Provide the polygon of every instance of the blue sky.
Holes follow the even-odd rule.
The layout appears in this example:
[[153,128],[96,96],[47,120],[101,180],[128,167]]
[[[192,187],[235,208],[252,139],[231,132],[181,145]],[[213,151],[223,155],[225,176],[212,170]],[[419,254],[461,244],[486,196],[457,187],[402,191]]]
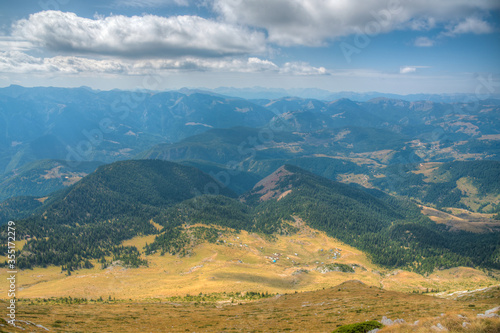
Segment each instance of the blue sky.
[[102,1],[46,0],[36,1],[19,0],[0,2],[0,87],[15,84],[30,86],[89,86],[99,89],[131,89],[144,88],[157,90],[199,87],[215,88],[221,86],[287,88],[319,88],[332,91],[380,92],[406,94],[413,93],[500,92],[500,1],[494,0],[371,0],[107,0]]

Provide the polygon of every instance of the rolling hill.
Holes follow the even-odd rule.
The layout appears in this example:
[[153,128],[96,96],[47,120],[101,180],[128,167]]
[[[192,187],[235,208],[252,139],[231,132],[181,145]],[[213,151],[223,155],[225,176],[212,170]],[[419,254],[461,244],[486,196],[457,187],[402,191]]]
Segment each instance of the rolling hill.
[[285,166],[260,182],[245,198],[248,203],[258,204],[258,222],[265,226],[279,220],[292,220],[293,216],[298,216],[312,227],[322,231],[346,243],[366,251],[376,263],[388,266],[404,267],[422,272],[432,271],[436,267],[454,267],[459,263],[466,266],[484,265],[498,267],[499,242],[498,233],[480,235],[464,232],[448,232],[444,226],[435,224],[421,214],[419,208],[408,201],[397,199],[377,190],[367,190],[324,179],[294,166]]
[[462,208],[482,213],[500,213],[500,161],[485,161],[458,161],[442,163],[430,163],[412,164],[401,166],[389,166],[379,171],[384,177],[375,178],[370,182],[378,188],[416,199],[425,204],[441,208],[448,207]]
[[[141,234],[150,234],[158,232],[149,221],[163,209],[185,200],[210,191],[216,191],[229,196],[235,196],[233,192],[221,186],[211,177],[195,168],[164,161],[143,160],[145,161],[124,161],[102,166],[94,172],[68,188],[55,193],[47,199],[42,207],[35,207],[39,213],[16,224],[19,239],[30,238],[24,253],[19,259],[19,268],[33,265],[62,264],[70,262],[77,266],[86,258],[98,258],[112,249],[123,251],[116,248],[122,240]],[[1,237],[7,237],[4,231]]]
[[[175,143],[211,129],[241,127],[261,128],[268,126],[272,118],[279,119],[287,118],[289,126],[285,131],[298,131],[302,135],[312,131],[328,129],[356,128],[373,129],[369,139],[375,138],[368,149],[372,152],[386,149],[388,140],[380,140],[389,134],[374,133],[373,128],[400,135],[406,144],[398,144],[396,150],[415,148],[418,152],[418,156],[427,161],[449,161],[455,159],[498,159],[499,154],[497,121],[500,110],[499,101],[494,99],[460,103],[448,103],[427,101],[408,101],[378,97],[364,102],[354,101],[345,98],[322,101],[313,99],[292,97],[253,101],[200,91],[141,92],[119,91],[96,91],[86,88],[28,88],[13,86],[0,89],[0,116],[3,120],[0,129],[5,135],[0,137],[0,171],[9,172],[29,162],[44,159],[66,159],[76,161],[102,161],[106,163],[132,158],[158,144]],[[351,146],[347,143],[341,154],[359,153],[358,145],[366,145],[371,142],[361,137]],[[186,155],[200,155],[200,147],[190,147]],[[184,148],[180,146],[177,155],[182,154]],[[177,159],[191,159],[178,155]],[[236,137],[237,144],[243,142]]]
[[224,188],[208,175],[195,168],[181,165],[172,162],[151,160],[132,160],[117,162],[102,166],[79,182],[65,190],[57,193],[49,199],[43,215],[45,219],[54,224],[84,224],[124,216],[134,216],[134,212],[153,211],[164,208],[201,194],[213,189],[228,196],[235,196],[232,192]]
[[28,163],[1,176],[0,181],[0,201],[13,197],[20,196],[30,196],[43,197],[63,188],[70,186],[95,170],[102,162],[89,162],[71,163],[67,161],[59,160],[38,160],[33,162]]
[[[497,233],[479,235],[465,232],[448,232],[445,226],[436,224],[422,215],[417,205],[388,195],[380,191],[351,186],[327,179],[291,165],[283,166],[259,182],[238,201],[234,193],[208,175],[195,168],[158,160],[121,161],[103,166],[74,185],[49,197],[42,207],[36,207],[38,213],[18,223],[19,234],[32,239],[25,245],[25,256],[20,257],[20,265],[61,264],[70,262],[70,267],[79,267],[85,260],[99,258],[110,251],[116,251],[118,258],[125,250],[118,247],[120,242],[138,235],[159,234],[147,248],[147,253],[189,253],[195,239],[201,241],[217,239],[217,232],[211,227],[199,229],[197,237],[186,232],[186,226],[198,223],[270,235],[294,233],[293,223],[298,217],[311,227],[367,252],[375,263],[388,267],[401,267],[423,273],[432,271],[437,267],[474,266],[497,267],[500,251]],[[132,256],[137,264],[139,256],[138,249],[128,249],[126,255]],[[78,243],[63,255],[61,250],[78,239]],[[162,227],[161,232],[151,221]]]

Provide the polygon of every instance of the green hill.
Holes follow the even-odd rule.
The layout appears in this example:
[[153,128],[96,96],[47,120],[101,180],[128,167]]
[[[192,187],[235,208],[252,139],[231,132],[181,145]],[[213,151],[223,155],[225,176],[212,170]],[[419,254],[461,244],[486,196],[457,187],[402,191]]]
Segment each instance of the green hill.
[[117,162],[99,167],[96,171],[65,191],[58,193],[54,202],[47,207],[44,213],[44,218],[54,224],[63,224],[70,225],[91,223],[121,216],[133,216],[153,214],[160,209],[164,208],[209,191],[213,191],[230,196],[235,196],[233,192],[224,188],[208,175],[195,168],[165,161],[153,160],[132,160]]
[[[32,237],[17,260],[20,268],[36,265],[58,264],[73,267],[80,267],[86,258],[99,258],[114,251],[117,257],[121,255],[133,256],[137,262],[138,252],[118,246],[120,242],[140,234],[153,234],[158,231],[149,221],[162,210],[180,202],[211,191],[229,196],[236,196],[233,192],[223,187],[208,175],[195,168],[164,161],[142,160],[116,162],[100,167],[94,172],[66,190],[57,192],[47,200],[43,208],[38,208],[40,213],[16,223],[18,238]],[[7,237],[4,231],[1,238]]]
[[0,225],[1,225],[11,220],[15,220],[24,218],[32,214],[35,210],[39,208],[43,205],[41,201],[37,200],[37,198],[33,197],[20,196],[8,199],[0,203]]
[[367,191],[325,179],[296,167],[287,165],[263,180],[245,197],[246,201],[256,206],[260,229],[264,230],[278,221],[292,220],[292,216],[298,216],[311,226],[362,250],[367,252],[377,264],[393,267],[404,267],[420,272],[429,272],[437,267],[472,266],[481,265],[499,268],[500,240],[497,233],[479,235],[465,232],[448,232],[445,227],[436,224],[423,216],[415,204],[393,197],[376,190]]
[[75,183],[82,178],[95,170],[98,166],[103,164],[100,162],[79,162],[74,165],[66,161],[58,160],[39,160],[28,163],[1,176],[0,181],[0,201],[9,198],[19,196],[35,196],[40,197],[48,195],[55,191],[69,186]]
[[241,202],[225,197],[198,197],[181,203],[165,211],[157,221],[167,229],[147,248],[149,252],[160,251],[175,254],[187,250],[189,236],[184,233],[182,226],[198,223],[209,224],[267,234],[286,233],[293,233],[295,219],[301,219],[312,228],[326,232],[331,236],[367,252],[375,263],[388,267],[400,267],[423,273],[432,271],[436,268],[454,267],[458,265],[475,266],[498,267],[499,245],[498,234],[475,234],[463,232],[448,232],[445,227],[437,225],[421,214],[418,206],[407,201],[396,198],[374,189],[370,190],[355,187],[332,181],[308,172],[295,166],[285,165],[255,185],[254,189],[241,197]]
[[239,163],[251,156],[257,156],[264,159],[268,154],[275,158],[285,156],[292,156],[292,154],[285,149],[274,149],[271,153],[269,149],[254,149],[266,144],[270,148],[276,144],[285,144],[291,142],[302,141],[301,136],[286,132],[277,132],[272,135],[272,143],[267,143],[268,137],[264,136],[265,143],[262,140],[261,129],[244,127],[236,127],[225,129],[213,129],[201,134],[195,135],[173,144],[159,144],[144,152],[138,155],[137,158],[146,159],[160,159],[173,161],[184,160],[200,160],[224,164],[231,162]]
[[[435,269],[462,266],[499,267],[500,245],[498,233],[480,234],[447,231],[446,227],[436,224],[421,214],[418,206],[408,201],[401,200],[377,190],[351,186],[327,179],[291,165],[285,165],[257,183],[252,190],[237,199],[233,192],[218,185],[214,179],[195,168],[158,160],[140,160],[119,162],[99,167],[96,171],[68,189],[58,192],[48,199],[37,215],[18,222],[18,234],[22,237],[29,235],[32,239],[28,241],[19,257],[19,268],[52,264],[63,265],[68,271],[86,265],[89,259],[100,259],[106,265],[104,257],[112,255],[114,260],[121,260],[131,266],[146,265],[137,248],[120,246],[122,241],[138,235],[158,234],[155,240],[146,246],[146,253],[156,252],[186,255],[197,241],[217,241],[219,229],[208,227],[198,227],[188,231],[184,226],[198,223],[254,232],[270,235],[294,233],[297,219],[367,253],[375,263],[388,267],[400,267],[423,273],[431,272]],[[162,226],[161,230],[150,224],[151,219]]]
[[394,192],[398,194],[414,198],[428,205],[432,205],[438,208],[447,207],[453,207],[469,209],[475,211],[493,213],[500,212],[500,162],[484,160],[482,161],[458,161],[443,163],[415,164],[390,166],[381,170],[385,177],[374,179],[371,184],[384,190]]

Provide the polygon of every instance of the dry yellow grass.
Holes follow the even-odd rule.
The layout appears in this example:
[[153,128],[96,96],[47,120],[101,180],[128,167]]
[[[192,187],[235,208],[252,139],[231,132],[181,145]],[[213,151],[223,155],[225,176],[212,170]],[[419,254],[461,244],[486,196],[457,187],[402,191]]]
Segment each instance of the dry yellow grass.
[[340,156],[334,156],[322,154],[313,154],[314,157],[326,157],[334,159],[338,159],[352,162],[360,166],[366,165],[370,165],[377,168],[382,167],[382,164],[374,160],[364,157],[359,157],[355,154],[352,154],[352,156],[347,157],[339,155]]
[[491,135],[483,135],[479,138],[477,139],[480,140],[491,140],[495,141],[496,140],[500,140],[500,134],[495,134]]
[[441,331],[454,332],[466,332],[489,333],[496,333],[500,332],[500,318],[478,318],[473,314],[470,316],[465,316],[462,311],[461,313],[449,313],[442,316],[432,317],[420,319],[417,323],[411,323],[399,324],[386,327],[380,330],[380,333],[399,332],[403,333],[416,332],[420,333]]
[[352,173],[348,174],[342,174],[338,176],[338,181],[345,183],[354,183],[358,184],[367,188],[374,188],[369,181],[369,177],[367,175],[363,174],[357,174]]
[[500,221],[490,219],[494,214],[486,214],[471,212],[464,209],[452,208],[446,208],[454,214],[450,214],[427,206],[419,205],[422,209],[421,212],[435,222],[441,224],[445,224],[456,230],[462,230],[477,233],[500,231]]
[[[27,240],[22,239],[24,240],[19,240],[14,242],[15,245],[15,249],[18,250],[22,249],[23,247],[27,242]],[[3,262],[8,259],[6,256],[4,256],[0,255],[0,262]]]
[[388,150],[384,150],[369,152],[353,154],[350,154],[354,156],[354,157],[358,157],[371,159],[383,164],[386,164],[392,157],[395,153],[395,152],[396,151],[387,149]]
[[[297,224],[300,228],[299,232],[290,236],[278,236],[273,241],[266,236],[245,232],[224,234],[221,239],[227,241],[222,245],[203,243],[195,246],[192,255],[188,257],[155,254],[147,257],[150,266],[131,269],[115,265],[103,270],[98,262],[94,262],[95,268],[76,271],[70,276],[62,272],[60,267],[38,268],[20,271],[18,275],[18,297],[39,298],[71,296],[94,298],[111,296],[120,299],[129,299],[142,300],[157,297],[203,293],[247,291],[278,293],[288,293],[296,291],[310,291],[333,286],[352,279],[357,279],[369,285],[391,290],[409,292],[416,291],[435,290],[451,292],[492,286],[499,283],[481,271],[469,268],[458,268],[440,271],[425,277],[418,274],[399,270],[390,271],[373,264],[364,253],[305,225],[297,218]],[[355,273],[332,272],[322,273],[316,269],[328,263],[341,263],[355,266]],[[144,236],[125,241],[123,245],[131,245],[141,249],[147,243],[151,243],[155,236]],[[0,297],[6,297],[6,284],[0,284]],[[340,258],[332,259],[336,251],[341,254]],[[272,258],[278,258],[274,264]],[[0,269],[2,275],[6,269]]]
[[422,174],[425,176],[424,181],[427,182],[435,182],[436,180],[433,176],[433,172],[437,170],[437,168],[443,163],[437,162],[430,162],[428,163],[420,163],[419,165],[419,169],[417,170],[411,171],[415,174]]
[[[422,328],[430,328],[430,323],[437,324],[436,318],[443,325],[448,325],[452,329],[453,318],[459,318],[456,314],[464,316],[474,327],[486,327],[487,321],[471,320],[492,306],[478,302],[463,302],[420,295],[412,295],[384,290],[376,287],[364,285],[358,281],[348,281],[340,285],[311,292],[284,294],[256,301],[236,303],[172,302],[159,298],[148,301],[123,301],[82,304],[65,304],[50,302],[39,302],[23,301],[18,304],[18,319],[44,326],[52,331],[63,332],[249,332],[331,332],[341,325],[369,320],[380,320],[385,316],[393,320],[399,318],[411,324],[420,319]],[[32,332],[42,332],[46,330],[35,326],[20,323]],[[389,331],[401,331],[410,325],[395,326],[385,329]],[[9,332],[18,332],[22,330],[13,329]],[[449,316],[440,316],[445,312]]]
[[43,204],[48,198],[48,196],[44,197],[43,197],[35,199],[36,200],[42,203]]

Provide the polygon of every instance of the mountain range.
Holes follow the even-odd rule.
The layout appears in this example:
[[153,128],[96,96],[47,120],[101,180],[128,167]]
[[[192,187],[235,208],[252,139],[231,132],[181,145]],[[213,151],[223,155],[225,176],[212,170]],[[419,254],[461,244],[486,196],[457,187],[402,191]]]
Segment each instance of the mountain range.
[[[500,135],[498,124],[500,117],[500,100],[461,102],[408,101],[378,97],[363,102],[344,98],[329,100],[294,97],[246,99],[198,90],[159,92],[97,91],[86,88],[27,88],[13,86],[0,89],[0,113],[5,121],[0,144],[0,224],[15,218],[18,235],[27,242],[19,254],[19,268],[59,265],[68,273],[100,263],[104,267],[118,260],[130,268],[147,265],[148,257],[156,253],[189,256],[197,245],[204,242],[221,242],[223,233],[244,231],[270,236],[295,234],[300,223],[363,251],[378,265],[426,274],[438,269],[460,266],[499,269],[500,247],[495,217],[500,217]],[[142,247],[123,244],[137,237],[153,237]],[[454,209],[464,210],[468,214],[482,214],[478,220],[457,217]],[[453,217],[446,222],[432,208]]]
[[[61,264],[67,271],[88,266],[91,259],[106,262],[105,257],[113,253],[115,261],[119,258],[132,265],[145,264],[140,257],[141,249],[120,246],[121,241],[142,235],[157,235],[153,242],[145,247],[146,255],[156,252],[187,255],[191,251],[195,239],[217,241],[218,235],[216,226],[270,235],[295,232],[294,221],[299,218],[312,228],[322,231],[346,243],[366,251],[375,263],[389,267],[402,267],[419,272],[431,272],[437,267],[472,266],[497,267],[500,250],[497,233],[479,235],[463,232],[448,232],[444,226],[437,225],[422,214],[418,206],[408,200],[398,199],[377,190],[370,190],[329,180],[292,165],[284,165],[260,181],[249,191],[238,198],[234,192],[196,168],[165,161],[151,160],[120,161],[100,167],[77,183],[55,193],[47,198],[24,219],[17,222],[17,233],[28,241],[17,262],[20,268]],[[187,233],[186,225],[206,224],[202,232],[194,236]]]
[[[29,88],[12,86],[0,89],[0,114],[2,118],[0,142],[0,168],[5,174],[27,163],[42,159],[55,159],[68,160],[76,163],[84,161],[98,161],[106,163],[136,157],[156,144],[175,144],[194,135],[217,129],[241,127],[266,128],[273,132],[302,133],[298,136],[309,136],[317,142],[323,136],[332,135],[327,131],[354,128],[377,129],[383,132],[364,134],[370,136],[370,141],[378,139],[382,142],[401,140],[406,144],[406,150],[418,151],[422,158],[435,161],[445,161],[459,158],[478,159],[497,159],[499,154],[497,121],[500,111],[500,101],[492,99],[450,103],[427,101],[407,101],[380,97],[363,102],[341,99],[330,101],[292,97],[250,100],[200,92],[184,93],[174,91],[164,92],[93,91],[87,88]],[[368,141],[346,134],[333,137],[342,143],[347,152],[359,144]],[[375,151],[386,149],[386,145],[374,145],[369,148]],[[237,145],[242,143],[241,137],[233,139]],[[397,140],[387,135],[400,136]]]

